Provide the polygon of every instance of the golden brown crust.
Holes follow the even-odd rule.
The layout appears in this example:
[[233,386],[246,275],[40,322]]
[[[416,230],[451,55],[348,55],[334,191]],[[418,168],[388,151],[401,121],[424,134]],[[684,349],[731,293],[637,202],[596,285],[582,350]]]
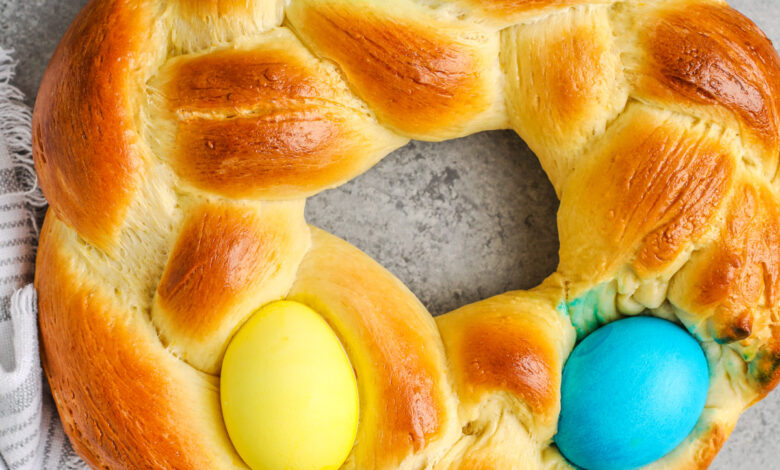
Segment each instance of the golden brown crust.
[[171,349],[194,366],[211,373],[219,372],[221,358],[231,335],[251,313],[265,303],[283,298],[292,283],[297,266],[309,245],[309,236],[303,217],[303,201],[299,202],[267,204],[259,208],[228,204],[206,203],[194,208],[184,223],[158,286],[152,319]]
[[182,229],[157,289],[159,305],[170,312],[175,319],[177,334],[201,336],[213,330],[239,296],[250,286],[258,283],[258,279],[274,273],[284,254],[280,243],[284,243],[285,233],[275,233],[257,211],[228,206],[204,205],[194,210]]
[[670,298],[699,322],[707,321],[707,334],[720,343],[741,342],[742,346],[756,351],[756,360],[750,361],[750,371],[762,395],[775,387],[780,379],[780,332],[776,325],[780,312],[780,209],[777,198],[767,187],[743,180],[734,192],[725,221],[716,240],[696,254],[677,276],[671,286]]
[[167,158],[179,176],[197,188],[233,198],[285,199],[306,196],[338,184],[363,171],[387,153],[406,141],[379,127],[337,81],[336,72],[311,56],[288,30],[278,29],[265,33],[258,42],[247,42],[239,49],[177,57],[164,66],[152,82],[152,96],[159,100],[151,112],[174,123],[152,123],[150,132],[160,144],[157,153]]
[[595,29],[582,26],[563,37],[559,37],[547,46],[545,53],[558,58],[554,61],[549,61],[544,74],[550,82],[547,90],[550,106],[556,115],[554,119],[567,122],[579,116],[592,99],[593,88],[599,84],[601,76],[612,71],[607,69],[610,65],[610,43],[599,43],[594,37],[599,33]]
[[288,13],[295,28],[316,47],[319,52],[339,64],[355,92],[373,108],[382,123],[410,136],[427,136],[472,120],[490,109],[488,83],[480,76],[492,74],[486,69],[494,64],[486,63],[480,50],[455,37],[448,37],[438,28],[392,15],[391,10],[380,10],[370,4],[355,10],[347,2],[298,1]]
[[703,470],[708,468],[717,455],[719,451],[725,443],[731,433],[731,429],[726,430],[720,425],[715,425],[706,431],[706,436],[702,438],[701,443],[695,457],[692,461],[690,466],[691,470]]
[[[436,469],[497,468],[513,470],[542,467],[544,449],[555,433],[560,407],[560,388],[563,363],[574,345],[575,333],[568,320],[553,307],[564,300],[564,290],[560,278],[554,274],[539,288],[529,292],[510,292],[468,305],[436,318],[445,347],[456,392],[460,400],[459,409],[463,435],[450,452],[437,464]],[[512,452],[507,453],[507,446],[511,446]]]
[[345,242],[318,229],[312,229],[312,248],[305,256],[288,298],[307,304],[321,314],[336,331],[355,368],[360,396],[360,419],[357,440],[361,445],[354,448],[346,466],[355,468],[397,468],[404,459],[421,450],[441,447],[456,426],[454,404],[444,369],[444,352],[433,320],[425,309],[407,288],[369,257]]
[[778,151],[780,147],[780,58],[771,43],[754,23],[727,5],[700,1],[691,1],[660,10],[648,24],[647,32],[641,34],[650,59],[645,64],[645,72],[655,80],[655,84],[642,84],[642,91],[657,95],[666,101],[688,100],[694,104],[722,106],[737,116],[743,130],[761,147],[763,163],[772,175],[777,167]]
[[455,0],[460,4],[475,12],[480,16],[496,23],[500,26],[515,25],[525,19],[573,6],[585,4],[608,4],[610,0]]
[[628,96],[623,73],[623,67],[612,31],[607,6],[573,10],[569,15],[551,15],[543,21],[510,27],[502,32],[501,62],[507,74],[505,87],[510,124],[534,151],[558,193],[577,163],[583,147],[606,127],[624,107]]
[[180,175],[199,187],[232,197],[259,197],[292,187],[316,188],[327,186],[331,181],[344,179],[341,175],[348,161],[340,150],[349,144],[342,137],[345,133],[341,126],[322,112],[312,110],[284,112],[256,117],[233,118],[224,120],[192,119],[180,126],[176,141],[175,165]]
[[214,328],[236,296],[253,283],[258,276],[262,276],[266,263],[278,264],[280,253],[275,245],[273,234],[264,233],[259,226],[256,213],[228,207],[216,207],[207,205],[196,209],[184,224],[158,287],[157,292],[160,306],[166,309],[176,318],[177,330],[183,334],[204,334]]
[[132,98],[144,78],[134,69],[139,61],[150,59],[154,30],[153,18],[146,14],[147,1],[135,6],[130,0],[97,1],[93,0],[82,11],[69,29],[52,57],[38,93],[33,121],[35,167],[43,190],[53,209],[61,219],[77,230],[84,238],[101,247],[107,247],[114,238],[129,204],[138,188],[144,165],[144,154],[135,125],[135,110]]
[[179,363],[160,345],[146,318],[126,310],[76,267],[76,262],[62,248],[62,223],[50,212],[43,227],[36,268],[36,288],[39,293],[39,321],[43,346],[44,367],[66,432],[78,453],[94,467],[135,469],[142,468],[220,468],[241,466],[240,460],[230,445],[222,424],[214,382]]
[[484,387],[496,390],[504,390],[523,398],[535,412],[541,412],[550,407],[555,395],[554,390],[555,374],[550,373],[554,366],[552,350],[545,350],[544,345],[535,344],[517,333],[533,337],[535,332],[524,325],[512,324],[512,318],[482,319],[479,324],[470,329],[459,354],[466,367],[466,380],[477,387]]
[[457,310],[437,320],[449,358],[456,366],[454,373],[462,397],[474,399],[486,392],[503,391],[517,395],[538,415],[556,414],[559,397],[558,392],[560,384],[560,362],[555,345],[557,339],[549,337],[548,325],[539,325],[523,303],[515,299],[517,294],[504,294]]
[[585,0],[488,0],[479,2],[481,8],[497,15],[504,15],[520,11],[545,8],[550,7],[563,7],[585,3],[594,3],[596,2]]
[[[743,186],[737,189],[737,194],[723,228],[723,232],[710,257],[709,266],[700,273],[699,281],[693,285],[695,296],[692,300],[697,308],[692,311],[699,311],[717,304],[713,318],[713,337],[723,342],[739,341],[748,337],[752,333],[753,317],[749,309],[757,304],[761,296],[765,297],[762,303],[770,307],[777,304],[776,291],[780,287],[777,270],[777,264],[780,253],[776,238],[779,234],[777,223],[778,211],[766,194],[759,195],[752,186]],[[767,208],[774,214],[763,214]]]
[[226,113],[240,109],[254,109],[307,99],[317,100],[333,97],[333,90],[324,79],[313,74],[313,70],[300,60],[300,56],[276,43],[271,43],[267,48],[256,50],[227,50],[205,55],[185,56],[166,66],[162,72],[169,75],[164,91],[169,106],[177,113],[185,113],[197,111]]
[[[632,106],[611,129],[593,154],[586,157],[590,163],[573,174],[569,185],[564,189],[559,216],[561,243],[561,273],[573,280],[582,275],[597,279],[605,274],[614,272],[628,262],[640,276],[661,271],[675,261],[685,247],[705,233],[731,187],[736,170],[736,163],[728,139],[713,133],[702,126],[692,127],[689,121],[672,119],[662,112],[638,104]],[[582,194],[597,195],[597,199],[583,198]]]

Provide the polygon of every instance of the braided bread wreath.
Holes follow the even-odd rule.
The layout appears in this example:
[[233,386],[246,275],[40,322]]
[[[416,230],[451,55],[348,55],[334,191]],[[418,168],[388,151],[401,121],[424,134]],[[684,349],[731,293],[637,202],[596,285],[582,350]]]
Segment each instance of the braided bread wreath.
[[[601,325],[629,315],[650,314],[681,322],[703,345],[712,377],[706,407],[694,430],[675,450],[647,468],[707,468],[744,410],[767,394],[780,381],[780,177],[780,60],[767,37],[751,22],[721,1],[689,0],[291,0],[91,0],[66,33],[45,74],[34,114],[34,151],[39,180],[51,205],[42,232],[36,273],[45,369],[67,433],[78,453],[96,468],[244,468],[222,424],[218,387],[221,360],[231,336],[258,307],[285,297],[308,305],[325,318],[342,343],[359,381],[360,417],[356,440],[344,468],[527,469],[571,468],[552,443],[559,412],[562,366],[577,340]],[[560,266],[540,287],[483,300],[434,319],[404,285],[355,247],[304,222],[304,198],[356,176],[411,138],[436,141],[499,128],[513,128],[538,155],[559,196]]]

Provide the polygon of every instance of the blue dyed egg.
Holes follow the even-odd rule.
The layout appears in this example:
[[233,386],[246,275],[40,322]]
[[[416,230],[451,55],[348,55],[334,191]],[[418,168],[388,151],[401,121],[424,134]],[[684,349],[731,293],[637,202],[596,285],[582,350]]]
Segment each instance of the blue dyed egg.
[[650,317],[633,317],[608,324],[589,335],[574,349],[564,368],[562,380],[562,407],[555,441],[562,454],[574,464],[588,470],[624,470],[636,468],[659,459],[672,450],[692,431],[704,408],[709,384],[708,364],[699,343],[684,329],[668,321]]

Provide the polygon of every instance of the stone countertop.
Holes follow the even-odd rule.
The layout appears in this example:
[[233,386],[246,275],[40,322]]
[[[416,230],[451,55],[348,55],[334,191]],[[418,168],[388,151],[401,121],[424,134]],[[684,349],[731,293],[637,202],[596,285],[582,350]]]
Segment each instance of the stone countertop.
[[[306,215],[310,222],[342,237],[365,251],[405,282],[434,314],[443,313],[464,304],[512,289],[525,289],[535,286],[556,269],[558,244],[555,215],[558,203],[552,188],[533,154],[512,131],[494,131],[442,143],[413,142],[390,155],[365,174],[342,186],[310,199]],[[15,49],[19,63],[16,81],[32,104],[47,61],[68,25],[86,0],[0,0],[0,46]],[[716,470],[737,469],[780,469],[780,392],[776,391],[766,399],[745,413],[732,436],[711,467]],[[780,44],[780,3],[775,0],[731,0],[730,4],[754,20],[776,44]]]

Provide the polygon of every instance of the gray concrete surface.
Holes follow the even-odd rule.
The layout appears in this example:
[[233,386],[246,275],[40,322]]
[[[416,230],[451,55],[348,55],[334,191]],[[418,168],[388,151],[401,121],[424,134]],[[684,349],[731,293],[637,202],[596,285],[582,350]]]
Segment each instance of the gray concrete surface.
[[[511,289],[533,287],[555,269],[558,249],[555,215],[558,203],[551,187],[534,156],[517,136],[510,132],[489,132],[439,144],[415,142],[389,156],[374,168],[346,185],[312,198],[306,212],[310,221],[352,242],[388,268],[409,286],[435,314]],[[33,104],[37,87],[49,57],[67,26],[83,4],[85,0],[0,0],[0,46],[16,48],[19,61],[17,83]],[[775,392],[744,415],[732,437],[714,463],[711,469],[780,469],[780,392]],[[756,21],[776,43],[780,45],[780,3],[775,0],[735,0],[730,3]]]

